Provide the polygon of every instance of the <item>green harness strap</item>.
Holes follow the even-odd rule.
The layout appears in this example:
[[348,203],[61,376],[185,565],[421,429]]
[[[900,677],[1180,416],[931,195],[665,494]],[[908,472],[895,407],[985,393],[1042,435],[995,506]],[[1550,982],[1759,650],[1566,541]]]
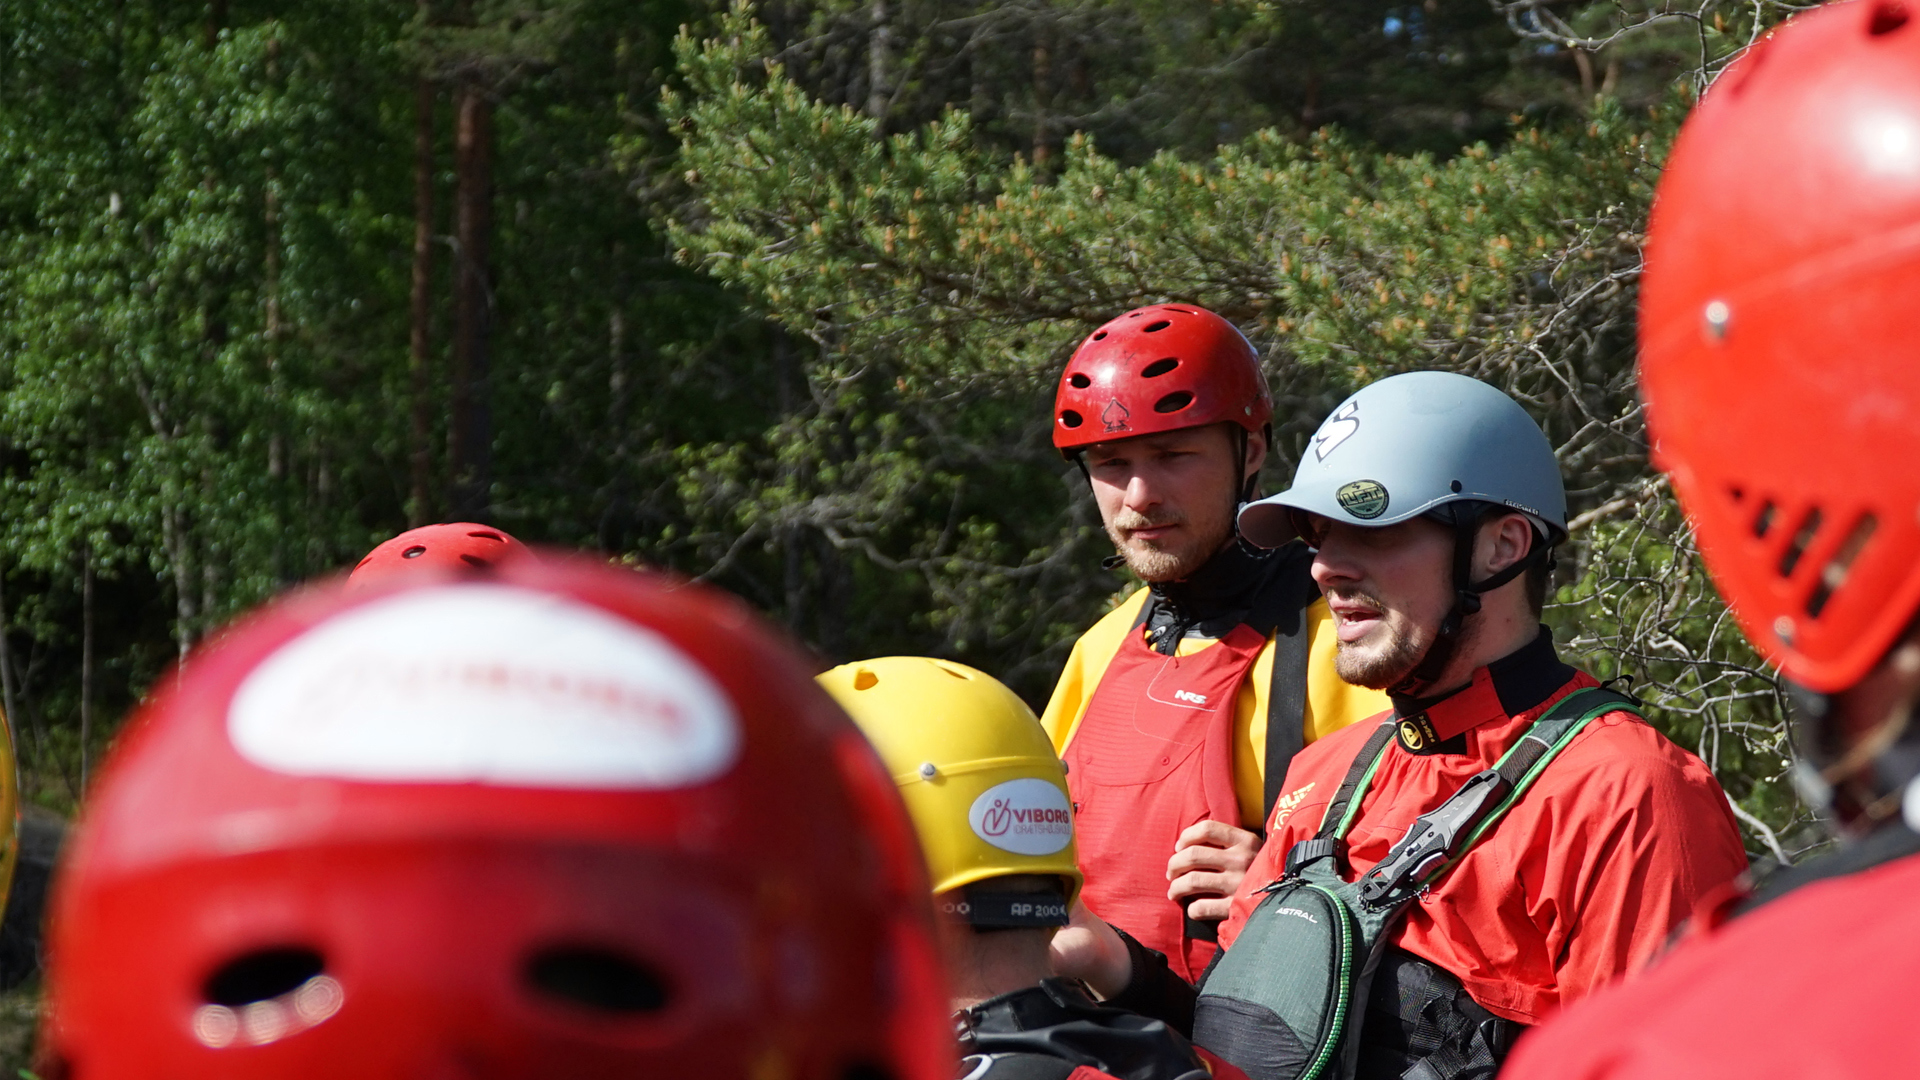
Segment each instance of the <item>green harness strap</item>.
[[1366,999],[1387,938],[1412,901],[1434,885],[1504,817],[1567,744],[1593,719],[1613,711],[1637,712],[1630,698],[1603,688],[1584,688],[1568,695],[1535,721],[1494,767],[1478,774],[1433,811],[1421,816],[1378,864],[1353,882],[1346,881],[1345,838],[1386,753],[1395,721],[1385,721],[1368,737],[1326,810],[1314,838],[1296,843],[1287,855],[1285,875],[1268,886],[1232,948],[1227,949],[1201,985],[1195,1039],[1259,1080],[1307,1080],[1352,1076],[1357,1057],[1359,1025],[1349,1021]]

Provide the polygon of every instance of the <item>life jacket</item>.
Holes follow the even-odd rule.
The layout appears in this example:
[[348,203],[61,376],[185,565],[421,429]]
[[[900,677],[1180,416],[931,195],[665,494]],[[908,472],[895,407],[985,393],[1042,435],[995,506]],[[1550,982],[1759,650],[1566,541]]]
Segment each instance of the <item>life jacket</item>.
[[[1087,880],[1081,897],[1092,912],[1166,956],[1173,971],[1190,982],[1198,977],[1216,953],[1216,922],[1195,920],[1167,896],[1166,868],[1181,832],[1201,820],[1236,822],[1241,818],[1233,780],[1233,737],[1237,692],[1272,635],[1276,649],[1267,721],[1264,803],[1270,815],[1289,762],[1303,745],[1308,645],[1304,608],[1319,594],[1306,570],[1312,554],[1295,544],[1262,559],[1267,574],[1236,623],[1211,645],[1185,656],[1176,654],[1183,627],[1156,619],[1160,600],[1150,600],[1104,672],[1065,751],[1081,867]],[[1148,645],[1142,627],[1154,628],[1156,645]]]
[[1535,721],[1493,768],[1481,771],[1438,807],[1419,817],[1379,864],[1349,883],[1345,841],[1397,725],[1391,716],[1379,725],[1357,754],[1313,838],[1299,842],[1288,852],[1283,875],[1268,886],[1229,950],[1221,954],[1200,985],[1194,1021],[1194,1040],[1241,1069],[1253,1080],[1309,1080],[1387,1077],[1438,1080],[1491,1076],[1521,1027],[1480,1009],[1449,972],[1385,945],[1408,908],[1501,820],[1564,747],[1596,716],[1633,709],[1629,698],[1604,688],[1591,687],[1571,693]]

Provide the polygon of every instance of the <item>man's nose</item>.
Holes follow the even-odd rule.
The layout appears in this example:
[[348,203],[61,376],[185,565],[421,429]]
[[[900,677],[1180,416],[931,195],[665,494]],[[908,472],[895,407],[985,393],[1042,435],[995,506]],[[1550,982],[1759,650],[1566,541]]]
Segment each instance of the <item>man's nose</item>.
[[1338,585],[1357,581],[1363,576],[1358,566],[1349,558],[1344,546],[1334,534],[1322,537],[1310,569],[1311,576],[1324,593]]
[[1136,472],[1129,480],[1125,490],[1124,503],[1126,508],[1137,513],[1144,513],[1161,502],[1161,498],[1155,486],[1144,476]]

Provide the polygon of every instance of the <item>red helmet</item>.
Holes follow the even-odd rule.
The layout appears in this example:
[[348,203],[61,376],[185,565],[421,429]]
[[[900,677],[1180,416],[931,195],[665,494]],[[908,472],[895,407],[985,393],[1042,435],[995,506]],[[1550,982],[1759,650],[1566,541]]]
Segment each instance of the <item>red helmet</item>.
[[526,546],[502,530],[481,524],[459,522],[424,526],[406,531],[378,545],[359,562],[349,577],[357,585],[403,568],[412,571],[430,568],[464,571],[491,566],[501,561],[527,554]]
[[1216,314],[1192,305],[1164,304],[1140,308],[1112,320],[1089,336],[1072,356],[1061,377],[1055,404],[1054,444],[1064,455],[1097,443],[1217,423],[1234,423],[1258,435],[1272,418],[1272,401],[1254,349],[1234,326]]
[[1660,185],[1651,221],[1641,312],[1641,382],[1657,459],[1697,526],[1702,555],[1752,641],[1798,683],[1829,693],[1853,684],[1884,654],[1920,605],[1920,342],[1913,320],[1920,283],[1920,25],[1903,2],[1841,3],[1795,17],[1721,77],[1686,122]]
[[53,895],[43,1076],[93,1080],[576,1078],[625,1075],[812,1080],[948,1080],[954,1068],[923,869],[890,777],[797,655],[736,601],[706,588],[569,560],[518,559],[476,576],[396,574],[361,590],[313,589],[267,607],[196,654],[133,721],[94,791]]

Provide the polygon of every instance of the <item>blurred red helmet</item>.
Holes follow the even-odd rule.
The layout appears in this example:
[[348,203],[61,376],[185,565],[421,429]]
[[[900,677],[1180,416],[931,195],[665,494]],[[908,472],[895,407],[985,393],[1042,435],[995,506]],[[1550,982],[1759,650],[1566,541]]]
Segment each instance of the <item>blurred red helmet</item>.
[[1087,338],[1070,359],[1062,375],[1055,401],[1054,444],[1064,455],[1098,443],[1224,422],[1237,424],[1251,433],[1261,433],[1273,414],[1271,398],[1254,349],[1233,325],[1211,312],[1193,305],[1163,304],[1139,308],[1110,321]]
[[406,531],[378,545],[361,560],[350,574],[350,580],[357,586],[398,570],[420,571],[429,569],[467,571],[482,569],[529,553],[526,546],[502,530],[481,524],[459,522],[424,526]]
[[1853,685],[1883,655],[1920,605],[1920,339],[1914,327],[1920,286],[1920,22],[1904,2],[1841,3],[1795,17],[1724,73],[1684,126],[1658,190],[1650,227],[1641,312],[1641,381],[1657,458],[1696,525],[1704,558],[1751,640],[1798,683],[1825,692]]
[[196,653],[131,723],[93,795],[55,889],[49,936],[49,1018],[41,1040],[44,1076],[91,1080],[583,1078],[620,1075],[818,1080],[949,1080],[953,1066],[923,869],[891,779],[799,658],[740,604],[712,590],[602,565],[522,558],[477,576],[397,574],[361,590],[313,590],[271,605]]

